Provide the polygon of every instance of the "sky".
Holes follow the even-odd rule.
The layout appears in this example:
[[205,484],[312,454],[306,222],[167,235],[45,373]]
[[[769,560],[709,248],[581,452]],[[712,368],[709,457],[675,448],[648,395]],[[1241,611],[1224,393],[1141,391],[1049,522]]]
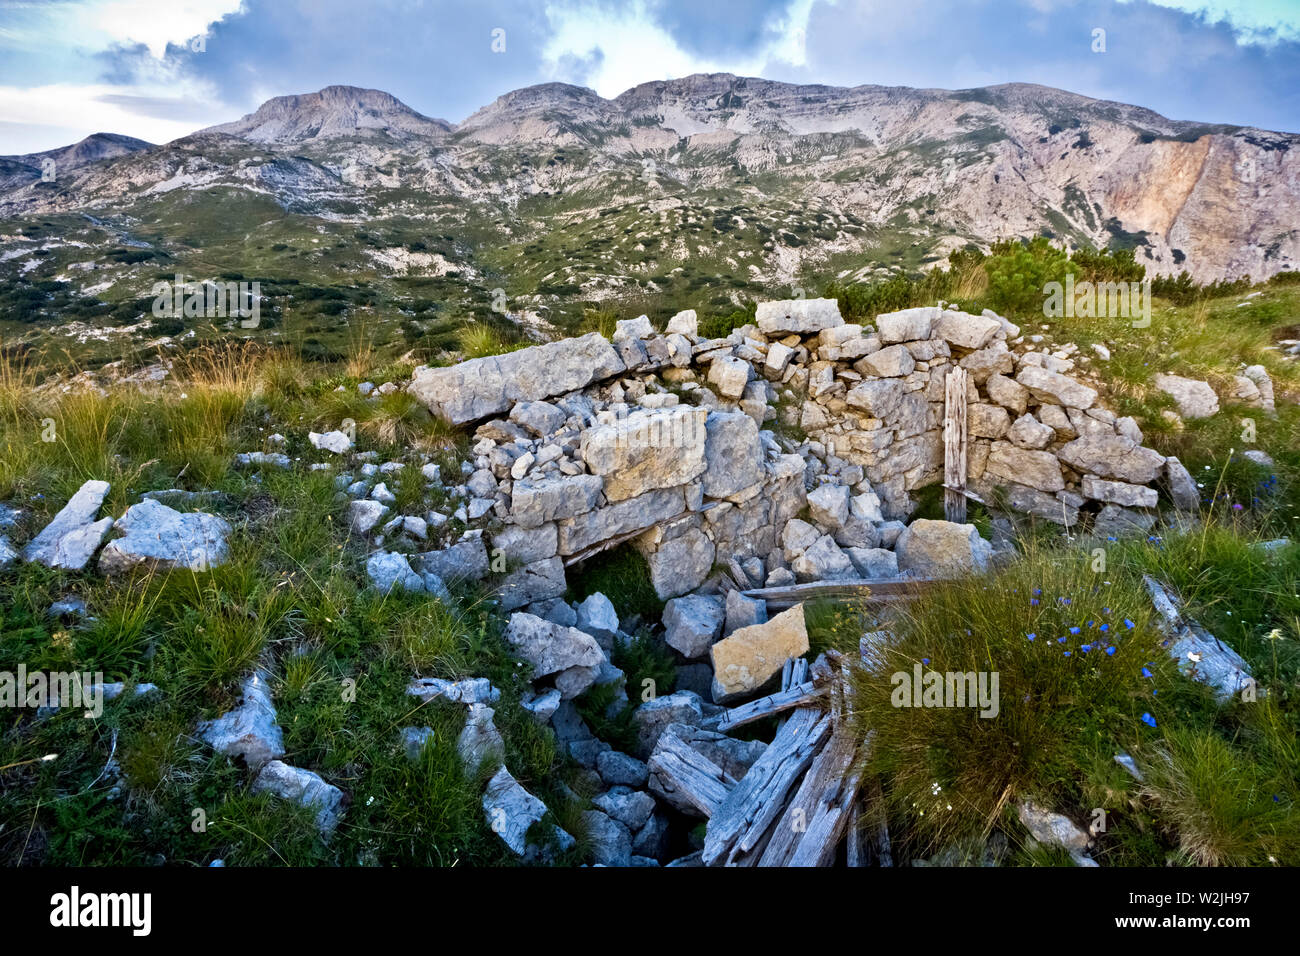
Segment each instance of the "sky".
[[1300,0],[752,0],[76,0],[0,0],[0,156],[57,148],[103,130],[160,143],[244,115],[271,97],[345,84],[386,90],[421,113],[457,122],[509,90],[550,81],[573,82],[611,98],[639,83],[703,72],[728,72],[777,80],[847,86],[870,84],[956,89],[1024,81],[1147,107],[1172,118],[1300,132]]

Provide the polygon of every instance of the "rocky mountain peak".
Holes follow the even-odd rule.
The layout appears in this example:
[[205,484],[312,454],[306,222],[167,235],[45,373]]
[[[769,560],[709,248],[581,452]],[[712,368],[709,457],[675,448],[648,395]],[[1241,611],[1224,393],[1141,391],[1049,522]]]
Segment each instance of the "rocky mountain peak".
[[452,128],[446,121],[423,116],[387,92],[342,85],[332,85],[314,93],[275,97],[238,121],[208,128],[202,132],[226,134],[259,143],[291,143],[380,132],[400,136],[423,136],[440,137]]

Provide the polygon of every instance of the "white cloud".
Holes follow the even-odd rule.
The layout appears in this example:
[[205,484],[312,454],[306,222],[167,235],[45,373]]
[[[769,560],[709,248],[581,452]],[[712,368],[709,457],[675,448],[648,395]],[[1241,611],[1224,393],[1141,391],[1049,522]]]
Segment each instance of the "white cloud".
[[[68,144],[96,132],[123,132],[156,143],[165,142],[188,134],[203,126],[219,123],[230,118],[213,107],[206,113],[206,97],[181,98],[178,89],[148,91],[105,84],[52,84],[26,88],[0,85],[0,116],[11,126],[5,137],[7,153],[21,153],[39,151]],[[190,118],[170,119],[146,114],[115,98],[124,96],[148,96],[150,92],[159,97],[175,100],[179,104],[193,104],[185,111]]]
[[[616,10],[594,5],[568,6],[547,10],[554,32],[542,51],[555,79],[585,84],[604,97],[611,98],[641,83],[699,73],[728,72],[744,75],[759,75],[765,64],[775,59],[798,66],[805,64],[805,31],[814,0],[795,0],[783,22],[783,29],[770,44],[747,55],[718,59],[700,56],[683,49],[670,33],[657,24],[640,0]],[[602,55],[586,77],[563,76],[565,62],[588,60],[597,51]]]
[[209,25],[240,9],[241,0],[93,0],[77,17],[83,28],[88,26],[111,42],[127,44],[144,43],[155,58],[162,58],[168,43],[180,44],[206,32]]

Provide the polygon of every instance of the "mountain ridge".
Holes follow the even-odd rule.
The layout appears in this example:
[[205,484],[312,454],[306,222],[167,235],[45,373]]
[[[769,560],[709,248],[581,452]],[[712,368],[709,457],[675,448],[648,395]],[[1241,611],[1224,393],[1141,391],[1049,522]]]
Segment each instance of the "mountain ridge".
[[573,84],[543,83],[507,92],[456,124],[422,115],[386,92],[346,86],[273,98],[248,115],[158,146],[128,151],[67,170],[56,185],[0,172],[0,217],[83,212],[147,219],[157,203],[184,194],[194,203],[221,189],[270,200],[286,212],[323,224],[397,222],[468,239],[450,244],[434,266],[393,252],[359,254],[400,268],[512,274],[519,295],[557,286],[596,300],[663,286],[689,265],[713,270],[732,284],[792,285],[818,275],[853,281],[942,262],[953,249],[1039,234],[1073,245],[1132,247],[1153,275],[1190,271],[1200,282],[1295,269],[1300,255],[1300,134],[1170,119],[1140,107],[1021,82],[955,91],[904,87],[804,85],[729,74],[697,74],[639,84],[611,99]]

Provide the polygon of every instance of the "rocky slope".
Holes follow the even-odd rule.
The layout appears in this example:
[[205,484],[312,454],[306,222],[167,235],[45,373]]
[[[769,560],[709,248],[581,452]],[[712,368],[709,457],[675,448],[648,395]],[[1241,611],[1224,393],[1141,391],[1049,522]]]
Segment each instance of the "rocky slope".
[[[467,274],[487,274],[514,297],[548,293],[601,299],[667,288],[696,268],[738,288],[866,277],[892,267],[921,268],[963,245],[1044,232],[1073,243],[1133,245],[1152,274],[1189,270],[1201,282],[1248,273],[1258,279],[1295,266],[1300,254],[1300,136],[1170,120],[1148,110],[1021,83],[960,91],[803,86],[715,73],[644,84],[608,100],[579,87],[551,83],[508,93],[455,126],[422,116],[383,92],[342,87],[273,99],[249,116],[155,148],[105,141],[60,169],[57,183],[41,182],[24,156],[7,161],[0,214],[14,219],[84,212],[116,223],[147,223],[158,235],[147,241],[174,257],[228,238],[202,224],[215,203],[243,226],[239,207],[266,201],[286,214],[280,225],[302,238],[323,234],[380,277],[447,266],[376,260],[352,233],[364,222],[370,246],[393,247],[445,238],[440,254]],[[260,206],[222,260],[235,267],[253,255]]]

